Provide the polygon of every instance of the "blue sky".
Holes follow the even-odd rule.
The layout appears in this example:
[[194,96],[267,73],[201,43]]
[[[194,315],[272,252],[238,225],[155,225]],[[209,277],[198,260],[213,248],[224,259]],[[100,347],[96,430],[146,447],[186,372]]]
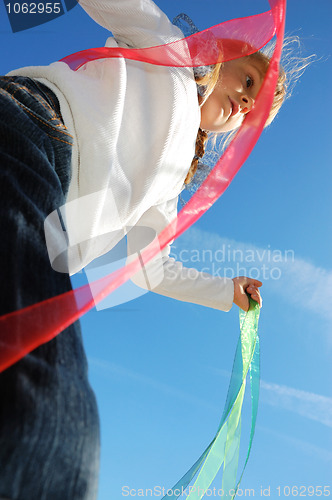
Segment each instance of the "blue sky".
[[[272,499],[288,497],[288,487],[330,486],[331,497],[332,457],[332,396],[331,371],[332,339],[331,198],[331,126],[329,109],[331,89],[332,5],[331,0],[307,1],[288,0],[286,34],[298,35],[302,41],[303,55],[317,54],[316,60],[303,75],[272,126],[264,132],[250,157],[227,191],[211,210],[174,244],[172,254],[192,267],[210,267],[211,271],[230,275],[238,263],[220,259],[220,250],[242,257],[240,264],[248,273],[255,267],[261,279],[264,265],[263,306],[260,322],[261,350],[261,397],[253,449],[241,486],[244,496],[247,489],[253,489],[256,497],[261,496],[261,486]],[[223,409],[238,335],[238,311],[235,305],[228,314],[148,293],[132,301],[114,307],[88,313],[82,320],[85,344],[90,365],[90,379],[96,393],[100,410],[102,442],[100,488],[98,500],[120,499],[122,486],[134,488],[171,487],[194,462],[214,435]],[[1,73],[26,65],[48,64],[78,50],[103,45],[108,32],[96,25],[79,6],[61,17],[39,27],[13,34],[2,3],[0,9],[0,32],[1,56]],[[201,29],[235,17],[241,17],[267,10],[268,2],[264,0],[228,2],[220,0],[179,0],[175,2],[157,0],[158,4],[171,19],[181,11],[187,12]],[[247,445],[247,429],[250,422],[250,400],[245,398],[243,454]],[[74,278],[75,287],[86,280],[83,274]],[[309,496],[312,490],[300,490]]]

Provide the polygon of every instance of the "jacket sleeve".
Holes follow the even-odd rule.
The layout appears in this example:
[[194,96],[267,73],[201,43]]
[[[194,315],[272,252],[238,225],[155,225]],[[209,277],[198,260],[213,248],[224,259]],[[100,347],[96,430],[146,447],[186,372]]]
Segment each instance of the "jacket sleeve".
[[127,45],[132,47],[141,48],[169,43],[183,37],[182,32],[175,26],[170,21],[167,17],[157,6],[152,0],[78,0],[81,6],[94,21],[111,32],[118,43]]
[[141,263],[141,270],[131,279],[136,285],[162,295],[182,301],[193,303],[228,312],[232,307],[234,292],[234,286],[232,279],[215,276],[204,272],[200,272],[193,268],[188,268],[170,256],[171,248],[171,243],[150,262],[144,263],[142,257],[142,249],[152,242],[159,249],[158,234],[176,217],[177,209],[177,197],[173,200],[150,208],[141,218],[133,229],[127,235],[129,261],[135,257],[139,256]]

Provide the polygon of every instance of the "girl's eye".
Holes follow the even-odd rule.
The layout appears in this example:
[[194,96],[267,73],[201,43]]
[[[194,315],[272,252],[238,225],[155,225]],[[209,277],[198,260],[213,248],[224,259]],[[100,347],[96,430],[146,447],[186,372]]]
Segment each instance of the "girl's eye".
[[246,78],[246,86],[247,88],[251,88],[254,84],[253,78],[251,76],[247,75]]

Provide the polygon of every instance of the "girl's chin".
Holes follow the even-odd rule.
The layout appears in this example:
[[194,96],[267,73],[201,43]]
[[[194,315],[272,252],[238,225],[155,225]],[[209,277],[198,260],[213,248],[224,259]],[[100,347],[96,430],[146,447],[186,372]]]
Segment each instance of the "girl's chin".
[[230,124],[226,122],[227,123],[217,124],[212,124],[209,129],[204,129],[207,130],[210,132],[217,133],[225,133],[233,130],[237,127],[234,127]]
[[200,127],[204,130],[217,133],[225,131],[224,129],[227,127],[227,117],[226,119],[222,118],[223,119],[211,120],[202,120],[201,123]]
[[234,131],[240,127],[243,121],[244,120],[226,120],[225,123],[221,124],[220,125],[220,126],[215,128],[214,132],[223,133]]

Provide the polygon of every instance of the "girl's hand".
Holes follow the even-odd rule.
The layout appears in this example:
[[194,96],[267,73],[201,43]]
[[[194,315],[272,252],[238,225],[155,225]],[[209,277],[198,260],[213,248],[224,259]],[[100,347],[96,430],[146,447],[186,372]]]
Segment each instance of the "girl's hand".
[[246,312],[249,308],[249,300],[246,294],[246,291],[250,295],[252,299],[258,302],[259,306],[262,307],[262,299],[258,287],[262,286],[262,282],[258,280],[245,277],[237,277],[232,279],[234,283],[234,297],[233,302]]

